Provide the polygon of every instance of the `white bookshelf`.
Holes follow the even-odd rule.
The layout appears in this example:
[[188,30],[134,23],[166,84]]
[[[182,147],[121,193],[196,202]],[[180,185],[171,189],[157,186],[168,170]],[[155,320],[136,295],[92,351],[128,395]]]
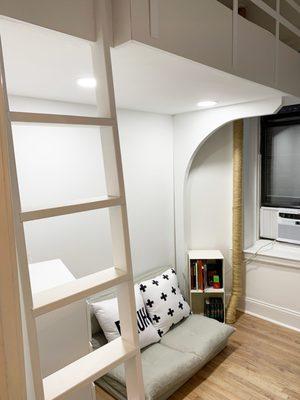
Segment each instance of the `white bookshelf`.
[[[223,309],[225,314],[225,283],[224,262],[224,258],[220,250],[190,250],[188,253],[188,273],[189,281],[190,303],[193,313],[198,314],[204,314],[206,300],[214,298],[221,298],[223,303]],[[208,282],[209,271],[213,271],[214,265],[216,269],[220,287],[212,287],[211,282]],[[203,287],[199,289],[198,285],[202,282],[199,281],[198,276],[200,266],[203,266],[201,274],[203,274]],[[194,275],[193,282],[192,281],[192,274]],[[223,315],[222,322],[224,320],[225,315]],[[194,266],[196,262],[197,266]]]

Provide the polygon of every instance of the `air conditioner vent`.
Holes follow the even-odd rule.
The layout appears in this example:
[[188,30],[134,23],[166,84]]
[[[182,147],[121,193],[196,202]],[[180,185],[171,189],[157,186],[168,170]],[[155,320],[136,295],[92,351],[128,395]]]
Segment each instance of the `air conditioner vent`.
[[280,241],[292,243],[296,244],[300,244],[300,210],[280,210],[278,213],[278,235],[277,240]]

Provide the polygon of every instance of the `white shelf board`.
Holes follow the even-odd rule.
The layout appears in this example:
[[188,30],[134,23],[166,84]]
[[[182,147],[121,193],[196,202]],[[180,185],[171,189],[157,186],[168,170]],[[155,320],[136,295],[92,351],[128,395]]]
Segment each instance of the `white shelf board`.
[[192,293],[224,293],[224,289],[223,288],[217,289],[211,288],[207,288],[203,290],[196,289],[192,289],[191,292]]
[[190,260],[205,259],[224,259],[223,255],[222,254],[219,250],[190,250],[189,249],[188,254]]
[[212,288],[207,288],[203,291],[206,293],[224,293],[224,288],[218,288],[220,289]]
[[137,350],[121,337],[79,359],[60,370],[43,379],[43,381],[45,400],[55,400],[64,398],[64,396],[72,391],[98,379],[119,364],[127,360],[135,355]]
[[100,196],[102,197],[88,199],[75,202],[71,202],[67,204],[61,205],[49,205],[49,207],[40,209],[32,210],[27,211],[25,210],[20,213],[20,218],[22,222],[48,218],[70,214],[94,210],[104,208],[119,206],[124,203],[120,197],[110,196]]
[[129,280],[129,275],[125,272],[117,268],[112,267],[98,272],[52,288],[50,289],[39,292],[33,295],[33,313],[35,317],[39,316],[46,313],[62,307],[78,300],[80,300]]

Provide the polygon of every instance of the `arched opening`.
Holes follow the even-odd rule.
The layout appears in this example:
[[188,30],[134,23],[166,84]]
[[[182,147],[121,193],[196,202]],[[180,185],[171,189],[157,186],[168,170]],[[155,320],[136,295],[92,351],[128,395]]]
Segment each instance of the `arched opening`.
[[233,129],[231,122],[216,130],[197,150],[194,155],[187,175],[186,184],[186,205],[185,209],[186,233],[186,242],[188,249],[217,249],[221,251],[224,256],[225,262],[225,282],[227,294],[231,287],[231,253],[232,231],[232,163]]

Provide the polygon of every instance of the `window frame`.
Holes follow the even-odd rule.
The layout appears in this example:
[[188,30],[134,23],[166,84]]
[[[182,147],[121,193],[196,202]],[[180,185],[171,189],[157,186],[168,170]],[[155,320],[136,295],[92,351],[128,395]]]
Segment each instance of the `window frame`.
[[259,137],[260,149],[260,164],[259,168],[260,182],[260,207],[281,208],[296,209],[300,209],[300,195],[298,200],[299,204],[284,204],[280,201],[280,197],[277,198],[275,203],[271,203],[267,201],[268,196],[267,193],[267,174],[263,173],[265,166],[265,156],[267,147],[265,138],[267,134],[267,129],[270,127],[282,126],[297,125],[299,124],[300,129],[300,112],[285,112],[281,114],[277,114],[261,117],[260,122],[260,133]]

